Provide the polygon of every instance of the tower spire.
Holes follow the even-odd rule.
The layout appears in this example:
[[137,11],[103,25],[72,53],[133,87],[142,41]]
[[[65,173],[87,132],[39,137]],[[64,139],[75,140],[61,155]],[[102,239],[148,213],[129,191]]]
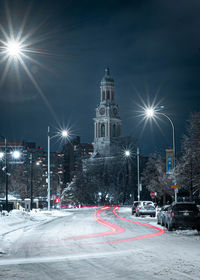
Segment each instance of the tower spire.
[[100,88],[101,97],[100,102],[96,109],[96,118],[94,118],[94,148],[95,152],[99,152],[102,155],[110,155],[114,152],[112,151],[113,147],[112,142],[121,137],[121,121],[119,113],[119,109],[117,104],[115,104],[114,97],[114,79],[110,75],[110,69],[107,67],[105,70],[105,74],[101,81]]
[[110,76],[110,70],[108,66],[105,70],[105,76]]

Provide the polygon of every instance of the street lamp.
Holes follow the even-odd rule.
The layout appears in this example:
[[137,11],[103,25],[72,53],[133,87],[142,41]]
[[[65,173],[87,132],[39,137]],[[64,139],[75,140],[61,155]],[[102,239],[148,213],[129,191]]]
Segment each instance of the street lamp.
[[[172,169],[174,178],[175,181],[175,127],[170,117],[166,114],[155,109],[151,107],[147,108],[146,107],[145,114],[148,119],[149,118],[153,118],[157,116],[155,115],[161,115],[168,119],[171,125],[172,129],[172,138],[173,154],[173,171]],[[175,188],[175,202],[177,202],[177,192]]]
[[146,117],[149,118],[153,118],[157,115],[161,115],[167,118],[170,122],[172,129],[172,133],[173,155],[173,172],[174,174],[175,166],[175,128],[173,123],[170,117],[166,114],[162,112],[158,111],[157,111],[153,108],[146,108],[145,113]]
[[19,159],[21,155],[20,151],[16,150],[12,152],[12,157],[15,159]]
[[0,136],[0,139],[1,137],[4,141],[5,156],[3,152],[1,152],[1,156],[2,158],[5,157],[5,170],[4,168],[5,172],[5,182],[6,198],[6,209],[8,212],[8,180],[7,165],[7,140],[5,136]]
[[[2,152],[0,152],[0,159],[3,159],[4,158],[5,165],[3,169],[5,172],[5,189],[6,193],[5,195],[6,199],[6,203],[5,207],[8,212],[8,175],[9,175],[8,171],[8,167],[7,160],[8,162],[7,155],[7,140],[5,136],[0,135],[0,139],[1,137],[4,141],[4,153]],[[16,150],[11,153],[11,154],[14,159],[19,159],[21,155],[22,154],[18,151]]]
[[[137,156],[137,178],[138,194],[138,201],[140,201],[140,170],[139,155],[140,157],[139,152],[139,148],[137,148],[137,150],[136,154],[133,154]],[[130,150],[125,150],[124,154],[126,158],[129,158],[131,155],[132,154]]]
[[[51,174],[50,167],[50,141],[52,137],[54,137],[53,135],[51,138],[50,133],[50,128],[48,125],[48,169],[47,173],[48,177],[47,179],[48,183],[48,192],[47,190],[48,194],[48,211],[50,211],[50,178]],[[69,131],[65,129],[65,130],[60,131],[59,135],[63,138],[68,138],[69,136]]]

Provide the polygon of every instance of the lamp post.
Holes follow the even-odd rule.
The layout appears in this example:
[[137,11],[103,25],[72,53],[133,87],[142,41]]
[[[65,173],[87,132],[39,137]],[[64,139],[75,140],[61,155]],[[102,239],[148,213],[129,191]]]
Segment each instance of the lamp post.
[[48,177],[48,211],[50,211],[50,128],[48,125],[48,169],[47,173]]
[[[8,162],[7,153],[8,155],[7,150],[7,140],[5,136],[0,135],[0,139],[1,137],[4,141],[4,153],[1,153],[0,157],[3,158],[4,156],[4,159],[5,165],[3,169],[5,172],[5,192],[6,202],[5,207],[8,212],[8,174],[9,176],[8,169]],[[19,151],[16,150],[12,152],[12,156],[14,159],[18,159],[21,155]]]
[[6,198],[6,209],[8,212],[8,179],[7,164],[7,140],[5,136],[0,136],[4,141],[4,143],[5,155],[1,155],[4,156],[5,156],[5,168],[4,166],[5,170],[4,168],[5,172],[5,182]]
[[[173,168],[172,170],[175,183],[176,185],[175,172],[175,166],[176,162],[175,159],[175,127],[172,120],[171,119],[168,115],[162,112],[158,111],[154,110],[156,109],[151,108],[147,108],[145,112],[147,117],[150,118],[152,118],[157,115],[161,115],[168,119],[171,125],[172,129],[172,139],[173,155]],[[175,202],[177,202],[177,191],[175,188]]]
[[30,206],[30,210],[32,210],[33,204],[33,155],[31,151],[30,155],[30,159],[29,157],[30,161],[30,197],[31,201]]
[[140,201],[140,175],[139,177],[140,167],[139,159],[140,155],[139,152],[139,148],[137,148],[137,175],[138,189],[138,201]]
[[[139,202],[140,200],[140,169],[139,156],[140,158],[139,148],[137,148],[137,150],[136,154],[133,155],[136,155],[137,159],[137,198]],[[132,151],[126,150],[124,154],[125,154],[125,157],[129,158],[131,156],[131,152]]]
[[[50,141],[52,137],[51,138],[50,131],[50,126],[48,126],[48,166],[47,177],[48,187],[47,191],[48,195],[48,211],[50,211],[50,187],[51,189],[50,184],[50,178],[51,174],[50,165]],[[61,137],[66,138],[70,135],[69,134],[68,130],[62,130],[60,133]]]

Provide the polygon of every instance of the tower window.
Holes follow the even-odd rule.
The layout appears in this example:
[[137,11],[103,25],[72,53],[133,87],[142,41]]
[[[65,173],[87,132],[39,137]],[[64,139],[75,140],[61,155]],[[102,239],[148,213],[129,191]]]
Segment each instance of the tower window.
[[106,100],[105,99],[105,91],[102,91],[102,101]]
[[114,93],[115,92],[111,91],[111,100],[114,100]]
[[112,133],[112,136],[115,137],[116,137],[116,125],[114,123],[113,127],[112,131],[113,129]]
[[101,137],[105,137],[105,125],[103,123],[101,126]]
[[121,128],[119,124],[117,131],[118,129],[118,136],[121,136]]
[[110,98],[110,93],[107,89],[106,94],[108,101]]

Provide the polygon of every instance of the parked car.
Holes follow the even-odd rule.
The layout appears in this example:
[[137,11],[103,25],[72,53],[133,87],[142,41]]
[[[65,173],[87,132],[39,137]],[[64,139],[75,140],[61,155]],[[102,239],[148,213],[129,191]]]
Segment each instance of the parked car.
[[137,206],[140,204],[140,201],[134,201],[133,205],[132,206],[132,215],[134,215],[136,211]]
[[136,208],[140,205],[141,206],[147,205],[151,205],[154,206],[154,203],[151,201],[134,201],[133,205],[132,206],[132,214],[133,216],[136,212]]
[[144,205],[146,204],[141,205],[143,204],[139,204],[136,209],[136,216],[146,215],[150,215],[151,217],[155,217],[156,215],[156,210],[154,206],[150,204],[148,204]]
[[165,225],[169,231],[180,228],[183,229],[196,229],[200,232],[200,211],[196,205],[195,203],[185,202],[176,202],[178,203],[173,203],[168,209],[166,213],[166,218]]
[[170,205],[164,205],[166,206],[162,206],[161,209],[160,207],[157,213],[157,224],[162,224],[160,225],[164,226],[166,222],[165,223],[166,217],[166,213]]

